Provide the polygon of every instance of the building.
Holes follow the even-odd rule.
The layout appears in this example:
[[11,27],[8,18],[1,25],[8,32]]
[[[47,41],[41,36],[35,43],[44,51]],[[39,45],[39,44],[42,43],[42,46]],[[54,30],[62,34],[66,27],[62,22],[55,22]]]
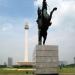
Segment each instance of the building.
[[75,56],[74,58],[74,65],[75,63]]
[[11,67],[13,64],[13,59],[10,57],[8,57],[8,67]]

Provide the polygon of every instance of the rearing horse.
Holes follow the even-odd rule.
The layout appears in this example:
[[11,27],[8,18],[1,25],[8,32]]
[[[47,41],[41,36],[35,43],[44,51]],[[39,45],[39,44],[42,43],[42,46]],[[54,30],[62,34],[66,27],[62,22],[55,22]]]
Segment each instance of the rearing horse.
[[53,9],[50,13],[49,17],[47,19],[45,16],[42,12],[40,8],[38,8],[38,18],[37,22],[38,26],[38,44],[41,45],[42,43],[42,36],[43,38],[43,43],[44,45],[47,37],[47,31],[49,27],[49,25],[50,27],[52,23],[51,22],[52,16],[54,11],[58,9],[56,7],[54,8]]

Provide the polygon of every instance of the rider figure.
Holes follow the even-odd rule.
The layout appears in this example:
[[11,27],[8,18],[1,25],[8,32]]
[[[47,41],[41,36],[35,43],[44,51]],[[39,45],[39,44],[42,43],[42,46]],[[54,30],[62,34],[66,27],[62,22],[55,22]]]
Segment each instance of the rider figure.
[[46,0],[43,0],[42,8],[41,10],[39,6],[37,11],[38,13],[38,17],[36,21],[38,25],[41,25],[39,26],[38,27],[38,28],[42,26],[42,22],[41,24],[42,20],[44,23],[44,17],[46,20],[49,15],[47,13],[47,5]]
[[[42,3],[42,23],[46,24],[47,23],[48,26],[50,26],[52,23],[50,19],[51,16],[47,13],[47,3],[46,0],[43,0],[43,3]],[[45,23],[45,22],[47,22]]]
[[46,0],[43,0],[42,8],[42,12],[45,8],[47,11],[47,4]]
[[47,19],[49,18],[49,14],[47,12],[47,4],[46,0],[43,0],[42,9],[42,16]]

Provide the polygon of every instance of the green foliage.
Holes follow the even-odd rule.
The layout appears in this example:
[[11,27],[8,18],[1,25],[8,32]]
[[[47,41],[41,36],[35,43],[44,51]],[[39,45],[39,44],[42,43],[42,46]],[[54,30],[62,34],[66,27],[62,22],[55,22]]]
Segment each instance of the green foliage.
[[0,65],[0,68],[6,68],[8,66],[6,65]]
[[66,68],[63,68],[59,69],[59,72],[62,73],[75,73],[75,66],[74,68],[70,67]]
[[[12,75],[10,74],[17,75],[23,75],[28,74],[26,75],[31,74],[33,74],[33,71],[32,70],[28,71],[30,70],[26,71],[28,70],[18,70],[22,68],[17,69],[19,68],[0,68],[0,73],[1,75],[4,74],[9,75],[7,74]],[[60,69],[59,67],[59,71],[60,75],[62,73],[75,73],[75,67],[67,67],[69,68],[65,67]],[[25,69],[26,69],[26,68],[25,67]]]
[[74,68],[75,66],[75,64],[69,64],[71,65],[67,65],[64,67],[69,68]]
[[31,65],[14,65],[11,67],[16,68],[27,68],[25,69],[29,68],[33,68],[33,66]]
[[[0,69],[0,74],[32,74],[34,72],[30,71],[20,70],[14,68],[10,69],[12,68],[4,68]],[[13,70],[12,71],[12,69],[13,69]]]

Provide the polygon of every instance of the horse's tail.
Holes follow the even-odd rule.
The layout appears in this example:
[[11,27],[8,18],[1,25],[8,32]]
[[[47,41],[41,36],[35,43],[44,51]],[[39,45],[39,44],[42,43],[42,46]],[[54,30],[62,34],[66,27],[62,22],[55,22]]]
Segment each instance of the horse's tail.
[[57,10],[57,8],[55,6],[51,12],[50,11],[49,21],[51,21],[53,13],[53,12]]

